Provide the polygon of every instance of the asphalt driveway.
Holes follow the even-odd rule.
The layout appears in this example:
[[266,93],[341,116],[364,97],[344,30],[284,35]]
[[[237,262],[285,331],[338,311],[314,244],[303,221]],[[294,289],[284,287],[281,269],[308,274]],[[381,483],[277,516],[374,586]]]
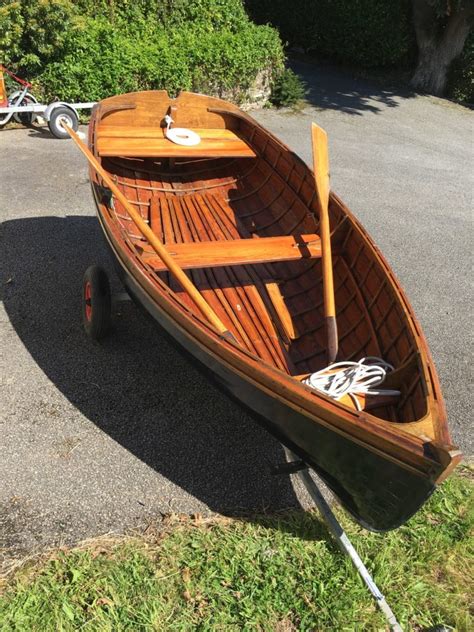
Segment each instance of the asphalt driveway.
[[[93,345],[83,334],[80,318],[81,275],[90,263],[103,264],[113,274],[104,250],[87,179],[86,162],[71,142],[55,140],[42,130],[0,129],[0,278],[3,300],[0,310],[0,530],[1,546],[20,553],[59,543],[67,543],[106,532],[121,532],[170,512],[237,512],[262,511],[298,505],[298,495],[287,479],[271,476],[268,466],[283,460],[282,447],[214,388],[172,348],[131,303],[122,304],[116,315],[114,334],[101,345]],[[398,274],[425,331],[440,374],[454,439],[467,454],[472,454],[471,374],[472,304],[471,280],[473,161],[473,112],[445,101],[384,90],[332,71],[299,64],[296,69],[308,78],[310,106],[298,114],[263,109],[254,116],[285,141],[306,160],[310,160],[310,123],[313,119],[327,129],[330,138],[332,185],[366,226]]]

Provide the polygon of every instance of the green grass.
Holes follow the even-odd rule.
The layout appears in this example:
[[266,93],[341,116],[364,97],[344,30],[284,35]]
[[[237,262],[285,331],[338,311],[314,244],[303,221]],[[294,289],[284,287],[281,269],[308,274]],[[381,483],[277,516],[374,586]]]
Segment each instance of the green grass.
[[[55,552],[45,559],[25,564],[5,582],[0,600],[0,627],[2,631],[115,631],[256,630],[287,632],[298,630],[387,630],[386,625],[350,562],[340,553],[315,513],[293,512],[244,520],[169,517],[162,532],[120,539],[99,539],[72,550]],[[465,468],[443,485],[423,510],[404,527],[385,535],[368,534],[339,513],[348,533],[405,629],[418,630],[443,622],[462,632],[474,629],[474,623],[469,614],[469,598],[474,593],[472,585],[472,471]]]

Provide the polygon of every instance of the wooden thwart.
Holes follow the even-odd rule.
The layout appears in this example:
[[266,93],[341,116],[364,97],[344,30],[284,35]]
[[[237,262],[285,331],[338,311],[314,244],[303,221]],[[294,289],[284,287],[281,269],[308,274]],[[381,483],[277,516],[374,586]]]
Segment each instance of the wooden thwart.
[[[167,252],[182,269],[203,268],[252,264],[294,260],[304,258],[321,258],[321,248],[320,239],[317,234],[297,236],[283,236],[263,238],[229,240],[174,244],[167,244]],[[143,256],[145,261],[159,272],[167,269],[159,257],[153,252],[144,252]]]
[[201,142],[194,146],[184,146],[176,144],[165,137],[164,130],[159,127],[128,127],[107,125],[102,125],[98,127],[97,140],[97,151],[100,156],[149,157],[177,158],[182,157],[218,158],[225,157],[254,158],[256,154],[251,147],[230,129],[192,129],[201,137]]

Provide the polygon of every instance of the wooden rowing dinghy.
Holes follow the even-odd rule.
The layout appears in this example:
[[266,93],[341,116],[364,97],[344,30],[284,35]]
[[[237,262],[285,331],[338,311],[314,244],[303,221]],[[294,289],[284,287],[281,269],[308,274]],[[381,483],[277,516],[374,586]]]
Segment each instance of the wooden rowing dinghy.
[[[361,410],[357,410],[350,396],[337,401],[304,384],[301,380],[328,365],[318,200],[313,172],[292,151],[244,112],[222,100],[184,92],[172,100],[164,90],[120,95],[100,102],[93,111],[88,144],[95,159],[91,160],[90,175],[100,222],[125,287],[167,333],[203,367],[221,387],[241,403],[279,439],[317,471],[357,520],[369,529],[385,530],[397,527],[413,515],[460,459],[460,453],[452,447],[437,375],[422,331],[393,272],[362,226],[334,193],[329,194],[329,215],[338,334],[338,360],[358,360],[367,356],[377,356],[394,365],[386,384],[400,391],[399,397],[370,395],[359,399]],[[176,125],[198,133],[201,142],[187,147],[167,139],[164,118],[168,113]]]

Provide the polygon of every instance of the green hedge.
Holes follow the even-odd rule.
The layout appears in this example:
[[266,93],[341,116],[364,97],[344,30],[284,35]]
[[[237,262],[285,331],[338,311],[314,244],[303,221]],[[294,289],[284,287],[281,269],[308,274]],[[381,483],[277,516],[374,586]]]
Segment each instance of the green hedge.
[[256,21],[261,23],[270,22],[279,28],[282,38],[292,46],[302,47],[306,51],[312,51],[336,61],[366,68],[394,66],[405,64],[413,58],[416,52],[416,42],[411,23],[411,0],[291,0],[246,0],[247,8]]
[[283,57],[280,43],[275,37],[275,32],[268,27],[250,27],[237,33],[225,29],[215,33],[199,32],[189,27],[182,27],[168,32],[164,30],[141,36],[139,41],[118,29],[111,29],[109,23],[102,18],[96,18],[90,22],[87,30],[71,33],[66,42],[66,52],[61,61],[49,63],[44,71],[38,75],[37,80],[47,95],[55,94],[62,99],[78,99],[87,94],[88,99],[97,100],[113,94],[138,90],[165,88],[173,94],[182,89],[192,90],[219,95],[239,87],[241,98],[260,70],[267,67],[278,68],[282,65]]
[[218,31],[222,29],[227,29],[233,32],[238,32],[250,21],[241,0],[75,0],[74,3],[81,13],[94,17],[104,16],[112,23],[122,22],[129,29],[142,31],[147,30],[153,31],[157,24],[168,29],[172,29],[188,24],[210,31]]
[[[417,54],[417,46],[412,20],[412,0],[291,0],[246,0],[247,9],[258,23],[270,23],[278,28],[284,41],[291,46],[297,47],[343,64],[365,68],[415,68]],[[461,56],[453,62],[446,95],[462,102],[474,103],[474,33],[471,33]]]
[[239,102],[260,71],[266,69],[276,75],[282,71],[284,59],[283,47],[276,30],[268,26],[257,26],[250,21],[240,0],[75,0],[21,0],[7,2],[0,10],[0,52],[7,63],[33,80],[38,95],[48,100],[56,97],[66,100],[98,100],[114,94],[143,89],[166,89],[173,94],[182,89],[195,90],[214,94],[231,93]]

